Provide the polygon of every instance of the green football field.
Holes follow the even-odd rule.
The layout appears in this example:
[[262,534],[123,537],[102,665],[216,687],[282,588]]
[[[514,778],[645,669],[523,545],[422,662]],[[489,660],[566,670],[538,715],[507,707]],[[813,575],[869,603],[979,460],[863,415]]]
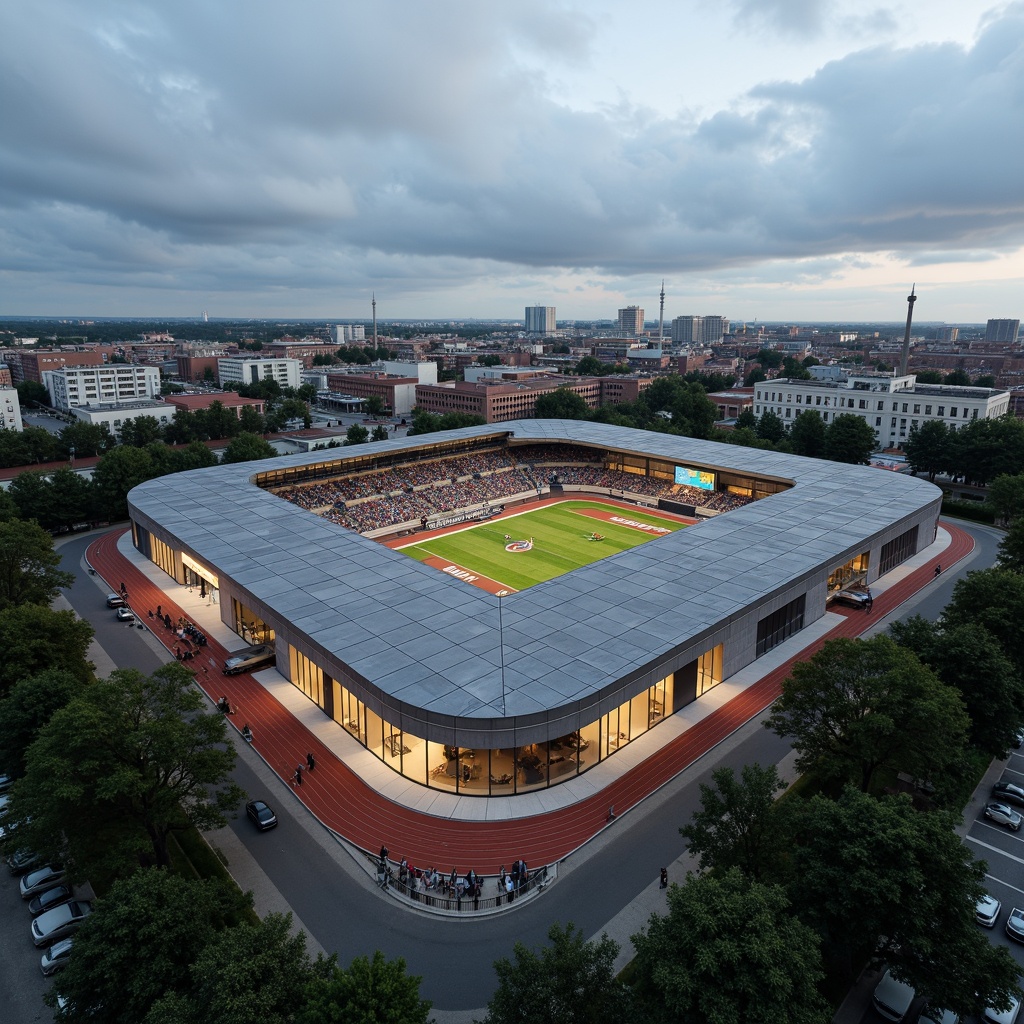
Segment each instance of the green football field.
[[[402,552],[421,561],[439,558],[496,581],[511,589],[521,590],[635,546],[655,539],[659,536],[631,526],[621,525],[583,514],[579,510],[591,509],[674,532],[688,524],[637,509],[627,509],[598,502],[573,500],[551,505],[521,514],[494,520],[401,548]],[[505,551],[507,534],[513,541],[533,539],[533,549],[525,552]],[[588,539],[596,532],[605,539],[598,541]]]

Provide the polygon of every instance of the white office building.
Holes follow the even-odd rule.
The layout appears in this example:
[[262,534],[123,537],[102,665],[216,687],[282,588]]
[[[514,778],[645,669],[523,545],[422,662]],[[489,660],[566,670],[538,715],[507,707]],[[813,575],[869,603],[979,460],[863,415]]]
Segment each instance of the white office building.
[[719,344],[730,330],[731,324],[727,318],[720,316],[701,316],[687,315],[674,318],[671,325],[671,338],[673,344],[698,346]]
[[105,365],[65,367],[42,371],[42,382],[49,392],[51,403],[55,408],[68,411],[81,406],[97,406],[157,398],[161,391],[161,374],[156,367],[122,363],[114,363]]
[[986,388],[918,384],[914,374],[899,376],[880,373],[864,373],[837,380],[806,380],[776,379],[755,384],[754,413],[758,417],[769,411],[776,413],[788,427],[801,412],[810,410],[818,413],[827,426],[842,414],[858,414],[873,428],[880,448],[901,447],[912,429],[933,421],[943,422],[951,429],[957,429],[974,420],[997,418],[1009,410],[1009,392]]
[[114,435],[119,437],[123,426],[127,423],[142,417],[151,417],[157,421],[161,427],[166,427],[173,419],[175,407],[160,401],[151,400],[136,402],[94,406],[88,405],[79,406],[71,410],[78,420],[95,425],[106,424]]
[[361,343],[365,342],[365,325],[343,325],[339,324],[332,327],[332,332],[334,340],[337,344],[342,345],[353,343]]
[[301,384],[301,372],[303,368],[301,360],[289,358],[272,358],[268,359],[233,357],[218,359],[218,380],[221,386],[234,382],[250,384],[266,380],[274,380],[282,387],[298,388]]
[[20,431],[24,428],[20,410],[20,403],[17,390],[13,388],[0,388],[0,428]]

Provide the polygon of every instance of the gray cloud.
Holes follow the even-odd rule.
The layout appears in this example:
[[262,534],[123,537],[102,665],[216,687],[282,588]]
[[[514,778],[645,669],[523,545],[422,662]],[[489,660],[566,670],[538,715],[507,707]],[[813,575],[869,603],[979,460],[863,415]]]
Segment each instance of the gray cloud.
[[[368,5],[275,4],[254,0],[241,22],[235,10],[194,0],[173,5],[40,0],[0,9],[0,274],[10,311],[26,311],[18,297],[42,295],[47,282],[61,282],[66,294],[217,295],[324,294],[334,287],[351,296],[389,283],[408,294],[532,275],[545,268],[585,268],[598,275],[713,271],[775,260],[882,251],[962,258],[1024,242],[1024,9],[1019,3],[990,16],[970,49],[951,44],[865,50],[834,61],[806,81],[764,83],[735,107],[696,122],[685,112],[671,120],[628,105],[590,113],[568,109],[550,99],[544,65],[558,56],[585,65],[594,27],[568,7],[533,0],[491,5],[442,0],[430,5],[394,0]],[[821,2],[757,3],[761,17],[810,25],[825,15]]]

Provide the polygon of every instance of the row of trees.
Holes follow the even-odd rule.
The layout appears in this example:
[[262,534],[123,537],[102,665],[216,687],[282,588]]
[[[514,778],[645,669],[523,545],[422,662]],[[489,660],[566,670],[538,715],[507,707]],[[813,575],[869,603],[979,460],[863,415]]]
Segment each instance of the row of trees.
[[944,422],[932,421],[911,429],[904,446],[908,462],[915,472],[927,473],[930,480],[941,474],[983,486],[1000,476],[1016,474],[1024,463],[1024,422],[1010,414],[996,419],[972,420],[960,429],[950,429]]

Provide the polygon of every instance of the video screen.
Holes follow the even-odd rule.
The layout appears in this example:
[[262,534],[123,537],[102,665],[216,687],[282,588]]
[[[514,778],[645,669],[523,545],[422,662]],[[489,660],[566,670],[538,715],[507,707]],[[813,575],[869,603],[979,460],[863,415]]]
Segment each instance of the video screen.
[[691,486],[710,491],[715,491],[715,473],[690,467],[676,466],[674,472],[674,483]]

